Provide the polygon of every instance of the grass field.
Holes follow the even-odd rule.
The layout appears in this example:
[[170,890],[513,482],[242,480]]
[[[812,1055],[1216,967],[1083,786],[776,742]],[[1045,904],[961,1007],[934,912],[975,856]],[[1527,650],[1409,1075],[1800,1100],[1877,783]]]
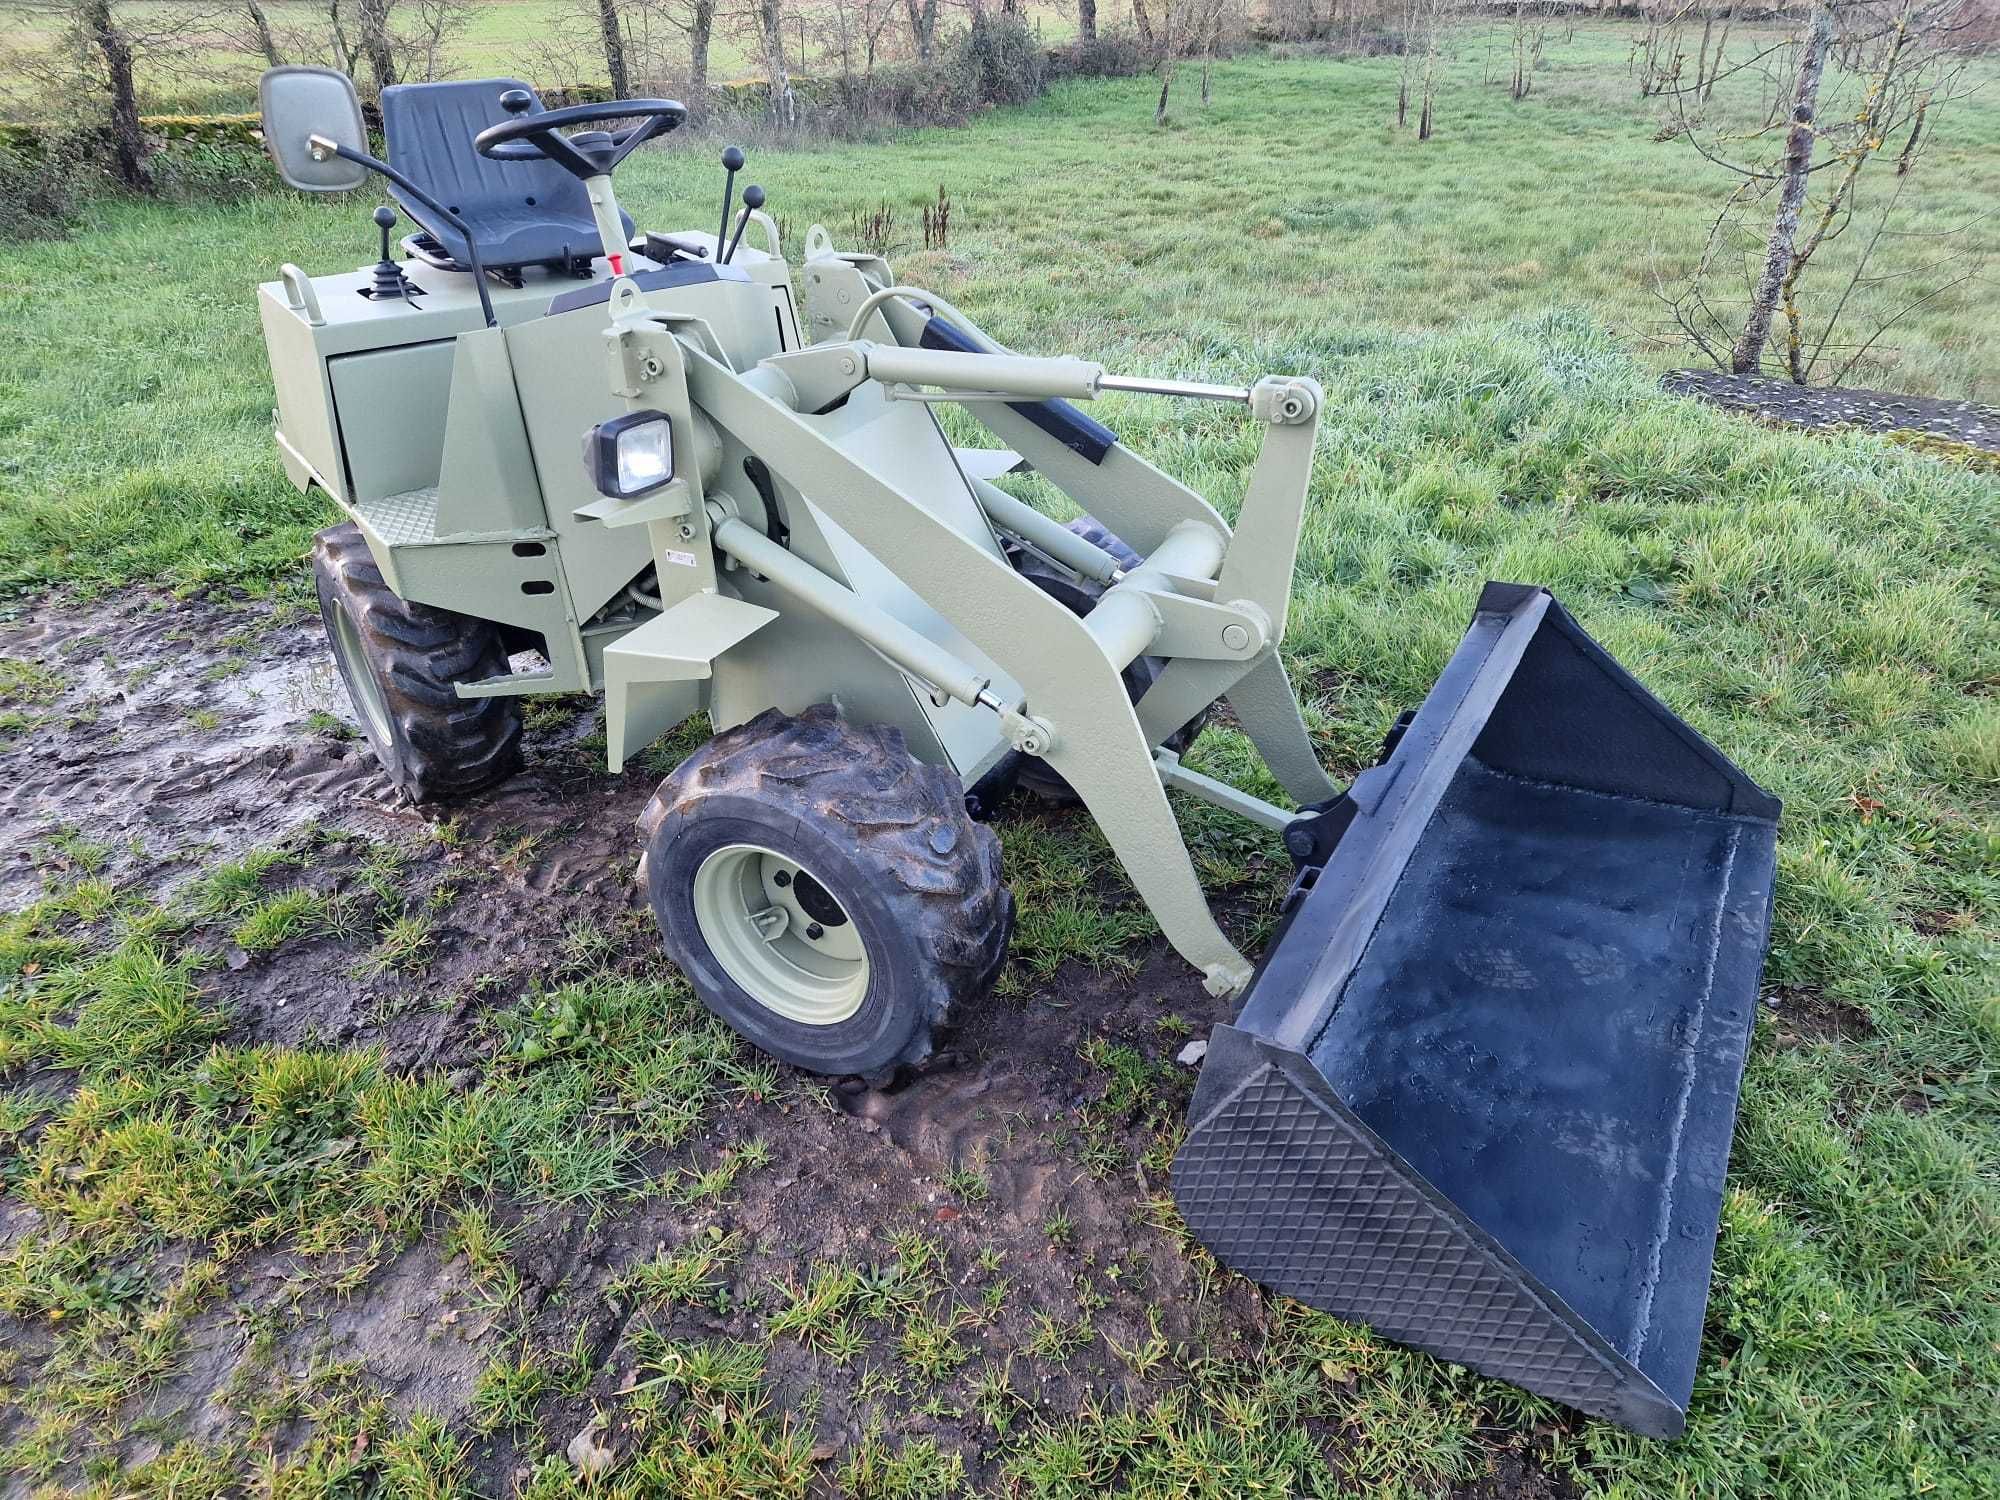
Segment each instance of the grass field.
[[[1034,1258],[997,1238],[999,1162],[957,1162],[849,1208],[881,1219],[872,1250],[817,1220],[755,1220],[829,1137],[822,1093],[727,1043],[614,903],[526,974],[443,942],[457,908],[507,897],[534,837],[499,822],[435,825],[403,844],[320,824],[249,852],[180,854],[175,881],[129,877],[136,855],[82,831],[90,808],[29,807],[14,833],[39,893],[0,924],[0,1312],[10,1322],[0,1472],[101,1493],[448,1494],[565,1494],[1195,1496],[1379,1494],[1985,1496],[2000,1492],[2000,709],[2000,480],[1872,438],[1771,432],[1659,393],[1649,285],[1693,257],[1718,186],[1634,104],[1614,30],[1582,32],[1524,104],[1481,84],[1478,47],[1460,54],[1430,145],[1387,131],[1395,63],[1243,59],[1155,133],[1147,80],[1070,86],[962,129],[758,156],[751,167],[791,232],[887,200],[901,279],[938,289],[1015,347],[1169,375],[1311,372],[1330,393],[1287,651],[1331,764],[1350,769],[1433,680],[1484,577],[1548,583],[1619,658],[1786,804],[1774,942],[1743,1101],[1689,1436],[1649,1444],[1250,1291],[1185,1248],[1136,1189],[1173,1148],[1184,1014],[1095,1005],[1153,940],[1074,817],[1002,828],[1025,922],[997,1033],[1070,1042],[1062,1149],[1084,1166]],[[188,654],[303,615],[302,551],[327,515],[286,487],[268,443],[269,394],[249,288],[284,260],[321,270],[371,259],[365,207],[269,196],[222,206],[101,203],[69,241],[0,247],[0,577],[21,611],[55,588],[93,621],[194,591]],[[276,1374],[301,1326],[263,1299],[238,1317],[252,1355],[231,1423],[193,1438],[159,1414],[207,1365],[233,1280],[280,1265],[321,1320],[416,1266],[449,1271],[453,1317],[489,1330],[474,1377],[412,1410],[345,1365]],[[1992,259],[1984,278],[1906,323],[1870,379],[1906,390],[1992,399],[2000,387]],[[424,1054],[244,1027],[289,954],[365,972],[386,1013],[430,1028]],[[1143,453],[1233,507],[1251,448],[1226,416],[1131,397],[1097,411]],[[2000,121],[1973,106],[1941,122],[1927,211],[1942,226],[2000,205]],[[0,776],[68,709],[87,664],[24,652],[0,664]],[[620,186],[642,224],[703,221],[717,186],[706,148],[636,158]],[[614,1382],[568,1315],[611,1284],[635,1315]],[[608,1481],[575,1480],[561,1449],[595,1405],[631,1445]],[[626,1248],[544,1269],[535,1246],[567,1214]],[[943,182],[956,204],[948,249],[913,253],[905,225]],[[1215,884],[1276,878],[1203,822],[1196,833]],[[1249,778],[1241,740],[1214,731],[1200,764]],[[229,731],[203,706],[174,732]]]

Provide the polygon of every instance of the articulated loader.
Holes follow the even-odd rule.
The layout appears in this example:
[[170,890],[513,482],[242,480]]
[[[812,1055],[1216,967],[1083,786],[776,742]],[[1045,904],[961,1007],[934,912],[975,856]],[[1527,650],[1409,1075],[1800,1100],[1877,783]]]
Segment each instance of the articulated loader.
[[[551,110],[514,80],[391,87],[381,98],[387,160],[374,158],[352,83],[328,69],[277,68],[262,83],[265,137],[286,181],[309,192],[352,190],[377,174],[412,225],[396,256],[385,206],[378,264],[311,278],[290,264],[260,292],[285,469],[345,513],[315,549],[320,602],[339,669],[387,775],[412,800],[467,794],[515,769],[523,695],[601,690],[612,769],[699,711],[715,733],[662,784],[644,816],[642,879],[669,953],[707,1004],[758,1048],[804,1069],[877,1078],[926,1055],[939,1026],[993,982],[1014,918],[989,813],[1017,783],[1081,802],[1174,948],[1241,1011],[1211,1039],[1172,1187],[1189,1227],[1229,1265],[1304,1302],[1651,1435],[1680,1431],[1693,1380],[1734,1115],[1769,923],[1778,804],[1627,675],[1542,588],[1489,583],[1436,687],[1349,787],[1333,786],[1317,759],[1279,655],[1323,396],[1310,378],[1272,375],[1245,387],[1115,375],[1087,359],[1010,353],[948,302],[812,228],[794,268],[754,187],[734,213],[732,149],[717,231],[637,232],[612,189],[617,164],[685,118],[679,103],[644,98]],[[1262,433],[1236,526],[1076,407],[1112,390],[1230,404]],[[1169,804],[1175,789],[1279,834],[1296,867],[1277,935],[1255,969],[1214,921]],[[1187,768],[1177,754],[1223,701],[1296,807],[1282,809]],[[993,482],[1021,465],[1041,473],[1094,518],[1064,527]],[[954,449],[936,419],[951,402],[994,435],[996,449]]]

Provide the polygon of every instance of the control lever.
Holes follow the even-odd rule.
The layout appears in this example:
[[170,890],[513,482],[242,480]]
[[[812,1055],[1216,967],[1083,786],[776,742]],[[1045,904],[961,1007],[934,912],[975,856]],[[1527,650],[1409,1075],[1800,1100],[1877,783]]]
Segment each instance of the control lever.
[[380,257],[373,271],[372,285],[366,290],[371,299],[392,299],[405,298],[415,294],[415,288],[408,283],[401,268],[391,257],[390,233],[398,221],[395,211],[385,203],[374,210],[372,217],[380,232]]
[[721,162],[725,169],[725,186],[720,224],[716,241],[716,253],[719,261],[722,257],[723,244],[728,235],[734,190],[733,185],[735,175],[745,164],[745,155],[740,147],[729,146],[721,154]]
[[751,213],[761,208],[766,200],[766,195],[760,186],[753,184],[746,187],[743,196],[744,207],[737,219],[735,231],[726,251],[721,257],[720,264],[727,264],[732,260],[743,234]]

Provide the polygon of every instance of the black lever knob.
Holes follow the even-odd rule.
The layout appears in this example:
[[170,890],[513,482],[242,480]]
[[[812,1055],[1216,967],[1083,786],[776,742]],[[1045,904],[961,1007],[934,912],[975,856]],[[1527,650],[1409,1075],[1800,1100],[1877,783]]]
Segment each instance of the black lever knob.
[[761,209],[766,200],[765,191],[759,186],[754,184],[747,187],[743,194],[743,202],[746,208],[753,210]]
[[533,96],[527,89],[508,89],[502,93],[499,100],[501,107],[510,114],[518,115],[527,111],[533,106]]
[[721,155],[721,162],[727,172],[733,173],[740,170],[745,165],[745,155],[741,148],[736,146],[731,146],[724,149]]

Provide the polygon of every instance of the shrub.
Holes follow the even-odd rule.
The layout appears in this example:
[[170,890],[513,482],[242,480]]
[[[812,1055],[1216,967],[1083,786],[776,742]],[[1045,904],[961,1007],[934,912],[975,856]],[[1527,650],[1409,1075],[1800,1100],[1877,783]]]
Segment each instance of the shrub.
[[975,106],[1025,102],[1038,96],[1044,87],[1046,67],[1042,53],[1026,23],[1016,16],[994,16],[975,11],[968,29],[957,37],[952,47],[940,60],[939,69],[948,74],[962,74]]
[[158,196],[175,201],[233,202],[276,186],[273,171],[260,146],[230,138],[206,139],[197,137],[180,142],[148,158]]
[[64,235],[79,215],[84,201],[102,182],[103,170],[74,137],[37,137],[31,149],[22,149],[9,142],[0,144],[0,240],[19,240]]
[[1050,50],[1047,59],[1049,80],[1077,77],[1131,77],[1146,73],[1151,66],[1149,57],[1136,35],[1128,30],[1102,32],[1093,40]]

